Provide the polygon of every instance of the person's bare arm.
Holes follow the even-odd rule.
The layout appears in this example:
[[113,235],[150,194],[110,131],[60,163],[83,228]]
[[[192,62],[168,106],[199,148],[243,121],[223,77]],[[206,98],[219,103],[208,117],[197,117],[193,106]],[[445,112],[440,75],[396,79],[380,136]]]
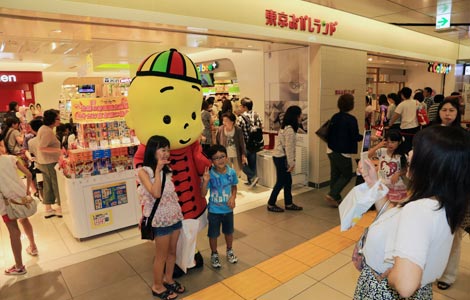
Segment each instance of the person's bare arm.
[[395,257],[395,262],[388,275],[388,281],[391,287],[395,289],[403,298],[407,298],[414,294],[415,291],[420,287],[423,271],[419,266],[407,259],[398,257]]

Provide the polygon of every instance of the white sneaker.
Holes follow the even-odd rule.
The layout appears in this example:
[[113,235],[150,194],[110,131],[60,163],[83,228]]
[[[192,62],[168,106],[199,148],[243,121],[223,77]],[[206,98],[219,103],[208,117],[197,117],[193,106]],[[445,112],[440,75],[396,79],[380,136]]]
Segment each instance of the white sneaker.
[[255,176],[251,181],[250,187],[252,188],[255,187],[259,180],[259,177]]
[[227,255],[227,259],[229,263],[234,264],[238,262],[238,258],[235,255],[233,251],[233,249],[229,249],[231,250],[227,250],[226,255]]
[[217,269],[220,268],[221,268],[221,266],[219,258],[218,253],[215,253],[211,254],[211,263],[212,267]]

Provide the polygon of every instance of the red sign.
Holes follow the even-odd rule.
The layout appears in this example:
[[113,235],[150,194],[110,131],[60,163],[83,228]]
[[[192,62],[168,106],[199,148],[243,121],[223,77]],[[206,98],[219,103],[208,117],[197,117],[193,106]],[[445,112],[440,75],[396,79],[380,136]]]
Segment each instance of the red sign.
[[335,95],[339,95],[350,94],[354,95],[355,91],[354,89],[350,90],[346,89],[344,90],[335,90]]
[[0,71],[0,83],[38,83],[43,81],[42,72],[25,72],[13,71]]
[[279,12],[269,9],[265,9],[265,15],[266,21],[265,25],[276,27],[287,28],[293,30],[306,31],[319,34],[328,35],[332,36],[336,30],[336,26],[338,25],[338,21],[332,22],[327,22],[323,20],[305,15],[301,16],[297,16],[294,14],[288,14],[284,12]]

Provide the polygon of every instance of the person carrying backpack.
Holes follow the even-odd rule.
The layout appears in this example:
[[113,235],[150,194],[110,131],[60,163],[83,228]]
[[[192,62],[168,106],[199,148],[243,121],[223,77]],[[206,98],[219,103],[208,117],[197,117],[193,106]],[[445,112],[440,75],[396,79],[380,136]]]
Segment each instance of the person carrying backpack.
[[257,113],[252,110],[253,106],[253,102],[249,97],[244,97],[240,102],[240,108],[241,114],[238,116],[237,125],[242,129],[246,147],[247,163],[243,168],[244,173],[247,175],[248,180],[246,184],[255,187],[259,180],[256,174],[256,153],[264,149],[264,144],[261,119]]

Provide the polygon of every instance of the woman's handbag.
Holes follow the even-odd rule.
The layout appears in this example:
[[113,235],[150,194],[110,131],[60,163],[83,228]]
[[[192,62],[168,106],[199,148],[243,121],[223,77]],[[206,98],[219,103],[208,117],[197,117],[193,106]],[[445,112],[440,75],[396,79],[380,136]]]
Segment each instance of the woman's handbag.
[[[352,261],[355,267],[358,271],[362,271],[363,268],[365,264],[365,260],[363,254],[363,247],[365,243],[367,236],[369,228],[368,226],[367,228],[365,228],[363,233],[361,237],[358,242],[357,242],[353,251],[352,257]],[[387,200],[384,204],[380,210],[372,223],[376,221],[386,210],[390,203],[391,202]]]
[[6,211],[9,219],[22,219],[30,217],[37,212],[37,200],[30,196],[26,196],[22,198],[14,200],[12,199],[5,199]]
[[147,217],[143,216],[141,222],[141,239],[150,240],[154,240],[154,233],[152,225],[152,221],[159,204],[161,197],[163,194],[163,192],[166,180],[166,175],[164,172],[162,180],[161,193],[160,197],[156,199],[150,215],[151,216]]
[[328,142],[328,138],[329,128],[331,120],[327,120],[315,133],[320,139],[327,143]]

